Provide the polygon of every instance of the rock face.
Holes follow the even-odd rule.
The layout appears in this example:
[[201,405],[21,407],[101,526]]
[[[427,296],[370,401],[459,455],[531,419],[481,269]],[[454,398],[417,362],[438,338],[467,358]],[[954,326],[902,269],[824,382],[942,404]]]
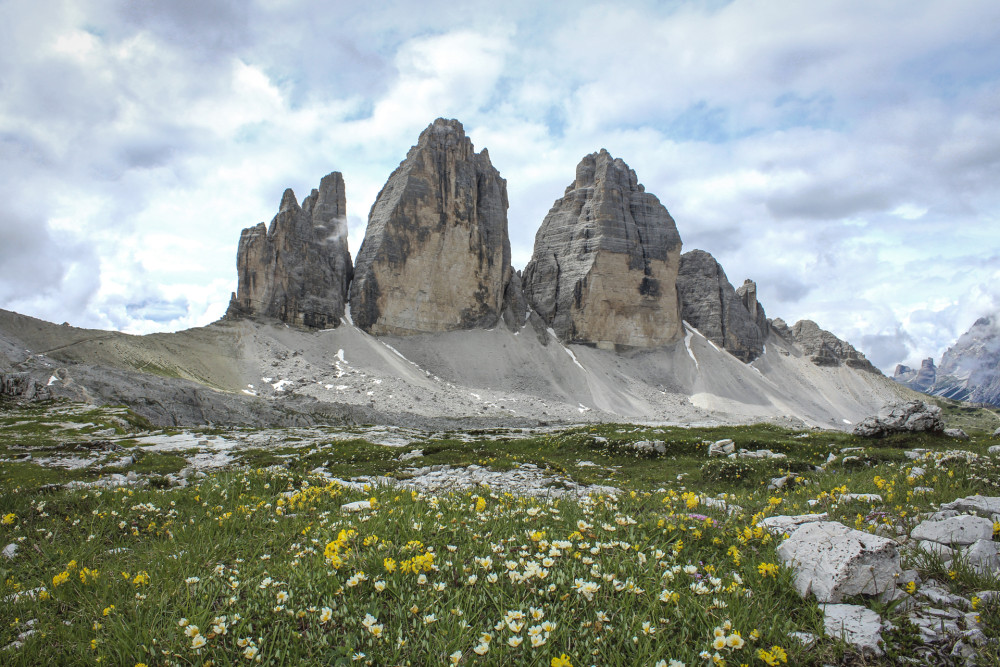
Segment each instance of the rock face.
[[226,315],[227,319],[256,318],[274,318],[289,324],[318,328],[338,326],[343,316],[348,286],[353,273],[351,257],[348,248],[344,181],[340,172],[333,172],[322,179],[319,186],[299,205],[291,188],[284,192],[278,213],[267,227],[262,223],[242,231],[237,255],[238,289],[233,295]]
[[939,366],[935,367],[933,359],[924,359],[918,372],[904,365],[898,365],[892,379],[914,390],[952,399],[1000,406],[1000,315],[979,318],[943,355]]
[[891,433],[906,432],[918,432],[927,431],[940,433],[944,431],[944,424],[941,418],[941,408],[921,401],[910,401],[905,403],[891,404],[882,407],[878,415],[866,418],[854,428],[853,433],[865,437],[882,437]]
[[840,339],[828,331],[820,329],[814,321],[802,320],[790,327],[781,319],[773,319],[771,323],[771,330],[800,348],[816,366],[837,366],[844,365],[857,369],[877,373],[881,373],[863,355],[847,342]]
[[507,305],[513,317],[524,313],[518,281],[510,265],[510,249],[506,215],[508,203],[505,181],[491,164],[487,150],[477,153],[458,120],[437,119],[424,131],[379,194],[370,212],[365,238],[358,255],[350,296],[352,316],[356,325],[372,334],[404,335],[474,328],[488,328],[496,324]]
[[720,264],[707,251],[693,250],[680,256],[680,266],[677,278],[677,287],[682,305],[682,318],[715,344],[723,348],[741,360],[748,363],[762,354],[767,330],[767,323],[763,308],[756,299],[756,283],[747,279],[739,291],[733,288]]
[[682,334],[676,279],[680,263],[681,240],[672,217],[655,196],[646,192],[629,166],[603,150],[584,157],[577,167],[575,180],[552,206],[536,235],[533,255],[524,272],[524,289],[528,302],[563,342],[589,344],[604,348],[652,348],[676,341]]
[[925,392],[931,388],[934,384],[936,379],[936,370],[933,358],[927,358],[922,361],[920,369],[916,370],[901,364],[896,367],[893,377],[894,380],[916,391]]
[[9,398],[26,401],[51,399],[51,392],[47,387],[39,384],[27,373],[0,373],[0,397]]

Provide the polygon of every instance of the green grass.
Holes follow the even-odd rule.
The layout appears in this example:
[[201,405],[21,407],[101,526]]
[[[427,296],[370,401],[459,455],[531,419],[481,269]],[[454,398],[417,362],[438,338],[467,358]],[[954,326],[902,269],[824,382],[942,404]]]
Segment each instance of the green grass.
[[[394,449],[357,438],[316,443],[286,441],[270,449],[234,449],[235,467],[171,489],[161,477],[186,465],[191,452],[143,452],[132,439],[125,452],[109,453],[101,465],[141,451],[129,468],[49,469],[24,460],[0,462],[0,531],[0,545],[19,544],[14,560],[0,559],[0,598],[23,594],[4,603],[0,649],[34,625],[23,647],[2,653],[4,665],[71,664],[135,665],[270,664],[355,664],[390,665],[449,664],[453,654],[461,665],[548,665],[565,654],[572,665],[654,665],[662,659],[707,666],[716,627],[735,645],[718,651],[728,665],[764,665],[782,650],[793,665],[853,664],[882,665],[918,654],[919,640],[900,609],[865,600],[898,628],[889,634],[886,659],[862,658],[842,643],[823,636],[822,615],[814,599],[802,599],[792,587],[792,571],[777,565],[776,539],[754,525],[762,516],[822,511],[851,527],[893,534],[938,504],[976,493],[1000,496],[1000,461],[984,454],[993,440],[976,435],[969,444],[931,435],[868,440],[841,433],[789,430],[773,426],[685,429],[608,424],[537,434],[505,430],[456,433]],[[436,465],[479,465],[502,471],[524,463],[535,464],[556,478],[617,486],[621,495],[573,500],[525,499],[484,489],[433,498],[386,486],[356,493],[308,472],[318,466],[343,479],[373,474],[406,478],[410,469]],[[75,432],[52,433],[69,405],[0,412],[0,434],[16,431],[21,440],[2,456],[68,454],[98,426],[116,424],[114,413],[74,411]],[[1000,587],[996,579],[904,552],[904,565],[964,596]],[[727,437],[746,450],[767,449],[787,455],[781,460],[707,459],[707,443]],[[66,490],[54,484],[132,471],[150,483],[146,487]],[[1000,605],[986,602],[979,611],[988,636],[1000,638]],[[664,441],[666,455],[638,455],[629,445],[639,440]],[[743,510],[728,514],[706,507],[706,497],[721,494]],[[767,490],[771,478],[791,471],[799,476],[778,492]],[[342,515],[341,504],[370,499],[370,511]],[[996,644],[983,648],[979,665],[1000,665]],[[860,447],[857,465],[843,467],[841,448]],[[808,649],[787,635],[806,631],[820,638]],[[536,631],[545,641],[532,648],[529,631],[547,621],[555,624]],[[923,460],[911,461],[903,453],[916,447],[929,450]],[[847,500],[846,493],[880,494],[881,500]],[[419,449],[423,457],[400,462],[399,454]],[[840,457],[823,471],[815,469],[832,453]],[[945,454],[956,448],[974,453],[966,458]],[[404,562],[429,569],[402,572]],[[46,595],[23,593],[43,586]]]

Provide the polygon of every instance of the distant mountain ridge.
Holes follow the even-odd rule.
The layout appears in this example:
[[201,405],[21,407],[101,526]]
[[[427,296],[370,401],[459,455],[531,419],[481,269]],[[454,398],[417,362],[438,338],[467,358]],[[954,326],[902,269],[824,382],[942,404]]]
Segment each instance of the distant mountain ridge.
[[920,370],[901,365],[897,366],[893,376],[894,380],[916,391],[952,399],[1000,406],[1000,315],[996,314],[980,318],[942,355],[941,363],[936,367],[933,358],[923,359]]

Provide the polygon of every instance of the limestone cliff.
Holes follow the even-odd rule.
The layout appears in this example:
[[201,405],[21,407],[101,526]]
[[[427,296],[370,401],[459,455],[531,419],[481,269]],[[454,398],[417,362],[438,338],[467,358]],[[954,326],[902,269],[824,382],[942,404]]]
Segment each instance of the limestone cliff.
[[227,319],[254,318],[274,318],[289,324],[319,328],[338,326],[343,316],[348,287],[353,271],[347,240],[346,203],[343,177],[338,171],[322,178],[320,185],[299,205],[292,190],[284,190],[278,213],[267,227],[262,223],[242,231],[237,254],[238,288],[232,297],[226,315]]
[[710,253],[700,250],[694,250],[681,255],[677,286],[682,304],[682,318],[709,339],[741,360],[748,363],[762,354],[767,331],[767,324],[763,308],[756,299],[756,284],[748,279],[739,290],[734,289],[721,266]]
[[773,319],[771,323],[771,330],[786,340],[795,344],[816,366],[838,366],[843,365],[881,375],[880,371],[871,364],[862,353],[857,350],[849,343],[838,338],[830,332],[819,328],[817,324],[810,320],[800,320],[790,328],[782,319]]
[[517,284],[508,289],[512,275],[507,220],[508,201],[505,181],[491,163],[487,150],[477,153],[458,120],[437,119],[424,131],[379,194],[370,212],[365,238],[358,255],[355,276],[350,291],[351,312],[355,324],[369,333],[402,335],[494,326],[504,311],[505,297],[513,315],[518,301]]
[[603,150],[584,157],[577,167],[575,180],[554,204],[537,233],[532,257],[524,272],[524,292],[529,303],[563,342],[591,344],[604,348],[628,347],[651,348],[677,341],[682,332],[676,282],[682,243],[671,215],[654,195],[646,192],[629,166]]

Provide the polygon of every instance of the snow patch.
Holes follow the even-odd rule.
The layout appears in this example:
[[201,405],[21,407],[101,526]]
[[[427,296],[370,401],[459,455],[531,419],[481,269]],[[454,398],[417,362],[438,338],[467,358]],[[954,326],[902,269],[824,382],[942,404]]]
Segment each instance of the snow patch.
[[277,392],[282,392],[286,386],[292,384],[292,380],[283,379],[272,384],[273,389]]
[[571,358],[575,364],[583,370],[586,371],[586,370],[578,360],[576,356],[572,350],[567,347],[563,346],[563,348]]
[[347,363],[344,356],[344,350],[339,348],[336,354],[336,357],[340,362]]
[[700,366],[691,346],[691,342],[695,330],[685,322],[685,331],[684,342],[686,350],[690,358],[694,361],[697,370],[700,370]]
[[47,383],[47,386],[50,386],[54,384],[60,380],[54,375],[52,376],[51,376]]

